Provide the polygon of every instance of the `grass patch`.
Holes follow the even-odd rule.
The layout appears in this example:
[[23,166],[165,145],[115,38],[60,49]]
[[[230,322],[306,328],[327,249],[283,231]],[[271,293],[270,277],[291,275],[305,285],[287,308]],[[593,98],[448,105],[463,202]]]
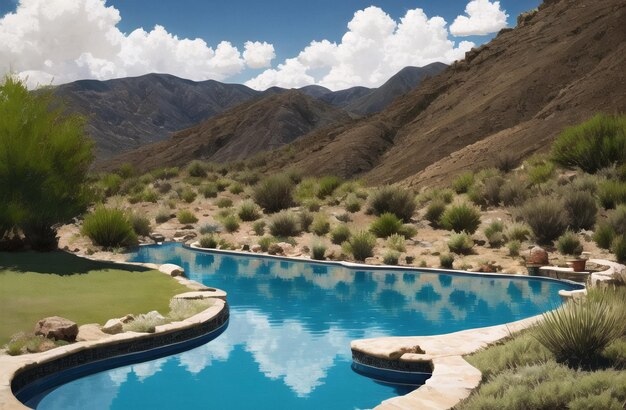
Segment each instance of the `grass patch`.
[[129,313],[139,313],[154,310],[167,312],[170,299],[175,294],[185,292],[187,289],[162,273],[140,267],[125,266],[123,270],[116,264],[91,261],[63,252],[37,253],[32,252],[0,254],[0,345],[7,343],[12,335],[22,331],[31,333],[36,322],[45,317],[56,315],[65,317],[80,324],[97,322],[103,324],[110,318],[122,316]]

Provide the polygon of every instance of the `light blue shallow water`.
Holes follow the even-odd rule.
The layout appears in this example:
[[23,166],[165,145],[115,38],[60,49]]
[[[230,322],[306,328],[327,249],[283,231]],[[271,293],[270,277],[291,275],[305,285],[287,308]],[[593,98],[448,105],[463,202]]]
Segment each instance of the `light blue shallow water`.
[[567,283],[523,278],[509,278],[388,270],[353,270],[338,266],[289,261],[252,256],[239,256],[191,251],[177,244],[168,244],[160,246],[143,247],[132,257],[133,261],[177,264],[183,266],[191,279],[228,291],[231,318],[227,330],[215,340],[187,352],[147,362],[114,369],[81,378],[52,390],[37,405],[37,409],[206,409],[346,409],[371,408],[387,398],[408,392],[406,388],[379,384],[351,370],[350,341],[354,339],[393,335],[431,335],[510,322],[544,312],[561,304],[557,290],[574,288]]

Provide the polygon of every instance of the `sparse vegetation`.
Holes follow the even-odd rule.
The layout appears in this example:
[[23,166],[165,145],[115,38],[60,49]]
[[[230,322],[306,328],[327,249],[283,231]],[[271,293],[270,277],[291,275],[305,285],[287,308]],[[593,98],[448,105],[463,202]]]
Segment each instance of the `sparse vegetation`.
[[230,233],[236,232],[239,228],[240,224],[240,222],[239,218],[235,215],[228,215],[222,219],[222,226],[223,224],[225,230]]
[[346,224],[341,224],[334,227],[331,232],[331,243],[339,245],[346,241],[350,238],[351,234],[350,230]]
[[430,223],[433,228],[438,228],[440,225],[440,220],[442,215],[446,208],[446,204],[443,200],[439,199],[434,199],[428,206],[426,212],[425,217]]
[[380,238],[386,238],[392,234],[396,234],[400,232],[402,226],[402,222],[395,214],[391,213],[382,213],[377,219],[373,221],[370,227],[370,231]]
[[582,229],[591,229],[595,224],[598,210],[594,196],[590,193],[586,191],[571,191],[567,190],[564,196],[564,207],[567,213],[570,225],[573,230],[578,231]]
[[507,247],[509,252],[508,255],[514,257],[519,256],[519,254],[521,247],[521,242],[518,240],[512,240],[507,243]]
[[199,242],[199,246],[203,248],[212,249],[216,248],[218,245],[218,241],[213,234],[208,234],[210,235],[204,235],[200,238]]
[[148,218],[135,212],[131,212],[129,215],[129,220],[132,226],[135,233],[140,236],[149,236],[151,232],[151,227],[150,222]]
[[519,210],[519,214],[524,221],[531,227],[535,237],[540,244],[545,244],[550,243],[564,233],[568,226],[568,220],[567,215],[564,211],[563,202],[552,197],[542,196],[529,201]]
[[283,211],[276,214],[270,219],[269,227],[270,233],[274,236],[280,237],[284,237],[297,236],[301,232],[298,219],[294,213],[287,211]]
[[461,174],[453,181],[452,186],[453,190],[458,194],[466,193],[469,189],[474,183],[474,173],[470,171]]
[[312,224],[315,216],[308,211],[305,210],[299,213],[299,221],[301,230],[305,232],[309,232],[311,225]]
[[393,250],[389,250],[384,254],[383,259],[383,263],[386,265],[398,265],[399,260],[400,256],[400,252]]
[[292,181],[287,175],[274,175],[263,180],[254,188],[254,201],[258,204],[268,213],[274,213],[290,207],[293,205],[293,192],[294,186]]
[[325,259],[325,255],[327,248],[325,244],[321,241],[318,240],[313,243],[311,247],[311,258],[315,260],[323,260]]
[[255,221],[260,217],[261,213],[259,208],[254,202],[250,200],[246,200],[239,205],[238,214],[239,218],[243,221]]
[[443,228],[454,231],[459,233],[464,231],[470,234],[475,233],[480,223],[480,214],[479,210],[472,206],[465,203],[463,203],[456,205],[452,205],[445,210],[441,217],[441,224]]
[[106,248],[126,246],[132,246],[137,244],[137,236],[127,216],[122,210],[100,206],[85,217],[82,228],[82,233],[91,239],[94,244],[102,246]]
[[583,250],[583,248],[579,238],[573,231],[567,231],[558,238],[556,246],[559,252],[564,255],[577,256],[581,254]]
[[319,179],[317,192],[316,194],[319,199],[323,199],[333,194],[333,193],[342,183],[341,179],[335,176],[324,176]]
[[440,264],[441,268],[448,269],[452,269],[453,267],[454,259],[454,255],[450,253],[444,253],[439,256]]
[[389,236],[388,237],[386,243],[387,247],[392,250],[394,250],[398,252],[405,252],[406,250],[406,240],[404,236],[402,235],[397,234],[393,234]]
[[177,217],[178,221],[182,224],[193,224],[199,221],[198,220],[198,219],[191,211],[187,210],[182,210],[177,213]]
[[233,202],[232,199],[224,197],[220,197],[222,198],[218,198],[215,202],[215,204],[219,209],[229,208],[233,206]]
[[458,254],[464,255],[471,254],[474,246],[474,242],[470,235],[466,233],[455,233],[451,235],[451,236],[447,244],[451,252]]
[[261,220],[259,221],[254,222],[253,227],[252,225],[253,230],[257,236],[263,236],[265,232],[266,221]]
[[375,191],[370,197],[369,209],[376,215],[381,215],[385,213],[391,213],[395,215],[404,222],[409,222],[415,210],[416,204],[413,192],[393,186],[385,186]]
[[319,236],[323,236],[329,233],[330,229],[330,223],[327,215],[323,213],[316,214],[310,227],[310,231]]
[[361,231],[352,235],[350,239],[344,243],[344,248],[346,252],[352,254],[354,259],[358,261],[365,261],[366,258],[373,256],[373,250],[376,243],[376,238],[370,233],[366,231]]

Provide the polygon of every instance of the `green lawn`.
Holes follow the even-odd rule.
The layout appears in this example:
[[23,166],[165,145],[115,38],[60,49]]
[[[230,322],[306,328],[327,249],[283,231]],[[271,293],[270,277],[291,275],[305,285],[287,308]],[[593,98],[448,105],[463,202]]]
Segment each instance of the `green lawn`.
[[160,272],[139,267],[131,267],[120,270],[119,265],[91,261],[63,252],[40,253],[30,252],[8,253],[0,252],[0,346],[5,344],[13,334],[22,331],[32,331],[37,321],[44,317],[56,315],[71,319],[79,324],[92,323],[103,323],[110,318],[117,317],[130,313],[144,313],[151,310],[157,310],[165,315],[169,310],[169,300],[175,294],[184,292],[188,289]]

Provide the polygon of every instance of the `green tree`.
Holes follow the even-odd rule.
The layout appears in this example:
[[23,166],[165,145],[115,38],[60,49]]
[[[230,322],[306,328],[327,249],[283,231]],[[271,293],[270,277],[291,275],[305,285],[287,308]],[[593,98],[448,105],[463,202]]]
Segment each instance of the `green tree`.
[[85,136],[84,129],[85,120],[82,116],[67,113],[63,104],[47,89],[29,92],[21,81],[7,76],[0,86],[0,239],[21,231],[32,248],[42,250],[55,248],[57,244],[56,225],[67,222],[87,208],[90,195],[86,182],[87,172],[92,160],[92,142]]

